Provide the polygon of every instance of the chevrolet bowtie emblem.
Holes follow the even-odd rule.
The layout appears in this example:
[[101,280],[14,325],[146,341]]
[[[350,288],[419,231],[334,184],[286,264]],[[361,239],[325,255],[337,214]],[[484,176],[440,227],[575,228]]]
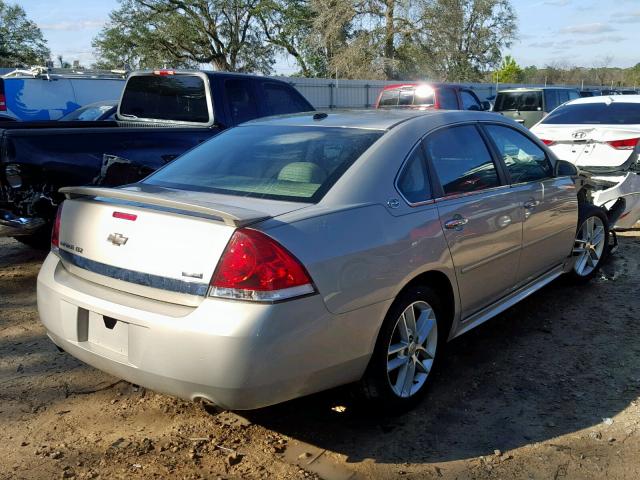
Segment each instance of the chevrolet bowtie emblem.
[[108,236],[107,240],[113,244],[117,246],[121,246],[126,244],[129,238],[119,233],[113,233]]

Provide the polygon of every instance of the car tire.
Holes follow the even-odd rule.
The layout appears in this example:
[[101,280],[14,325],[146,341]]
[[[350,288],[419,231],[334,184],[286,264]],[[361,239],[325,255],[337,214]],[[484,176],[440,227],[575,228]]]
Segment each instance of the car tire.
[[[445,314],[437,294],[434,290],[426,286],[411,286],[402,292],[396,299],[390,308],[381,327],[373,354],[360,384],[362,396],[367,400],[369,405],[388,414],[400,413],[414,406],[426,392],[443,352],[448,332],[446,327]],[[413,311],[413,322],[410,316]]]
[[583,204],[579,206],[579,220],[572,255],[576,258],[569,273],[572,280],[577,283],[585,283],[592,279],[598,272],[607,256],[609,252],[609,224],[606,212],[603,208],[590,204]]

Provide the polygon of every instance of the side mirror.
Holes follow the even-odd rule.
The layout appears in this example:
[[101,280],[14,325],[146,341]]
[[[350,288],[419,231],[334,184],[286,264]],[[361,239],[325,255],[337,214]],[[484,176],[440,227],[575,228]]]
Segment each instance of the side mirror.
[[558,160],[555,165],[554,170],[554,174],[556,177],[569,176],[578,176],[578,170],[574,164],[570,162],[562,160]]
[[490,102],[485,100],[481,102],[481,109],[484,111],[490,111],[491,109],[491,104]]

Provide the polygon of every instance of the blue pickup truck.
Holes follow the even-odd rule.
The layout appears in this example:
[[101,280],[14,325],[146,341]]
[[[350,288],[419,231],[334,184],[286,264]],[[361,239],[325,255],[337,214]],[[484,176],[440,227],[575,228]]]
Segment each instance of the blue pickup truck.
[[52,70],[36,69],[30,71],[15,70],[0,77],[0,121],[33,121],[56,120],[84,105],[98,101],[120,97],[125,83],[124,74],[101,72],[72,72]]
[[255,118],[272,115],[310,111],[314,108],[295,88],[285,82],[266,77],[217,72],[157,70],[146,72],[134,72],[128,78],[119,102],[115,121],[28,122],[0,122],[0,236],[11,236],[25,243],[35,245],[45,244],[58,205],[64,197],[57,190],[63,186],[85,185],[117,186],[137,181],[193,147],[226,129]]

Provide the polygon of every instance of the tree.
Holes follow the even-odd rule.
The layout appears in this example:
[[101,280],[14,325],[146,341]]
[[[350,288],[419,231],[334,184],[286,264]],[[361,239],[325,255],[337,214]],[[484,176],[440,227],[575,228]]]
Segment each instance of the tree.
[[42,65],[50,58],[50,51],[39,27],[32,21],[28,19],[23,8],[18,5],[10,5],[0,0],[0,66],[7,67],[26,67],[36,65]]
[[121,0],[121,7],[111,14],[109,23],[93,42],[102,63],[129,64],[134,67],[157,67],[166,64],[173,66],[193,66],[199,64],[209,64],[219,70],[269,73],[274,62],[274,47],[266,42],[258,16],[262,0]]
[[499,70],[496,71],[497,81],[504,83],[519,83],[523,81],[524,73],[521,67],[517,63],[514,58],[509,55],[507,55],[503,60]]
[[442,80],[453,81],[475,81],[481,78],[483,71],[497,67],[501,59],[501,50],[510,46],[517,32],[516,15],[509,0],[422,0],[421,13],[417,37],[426,61]]

